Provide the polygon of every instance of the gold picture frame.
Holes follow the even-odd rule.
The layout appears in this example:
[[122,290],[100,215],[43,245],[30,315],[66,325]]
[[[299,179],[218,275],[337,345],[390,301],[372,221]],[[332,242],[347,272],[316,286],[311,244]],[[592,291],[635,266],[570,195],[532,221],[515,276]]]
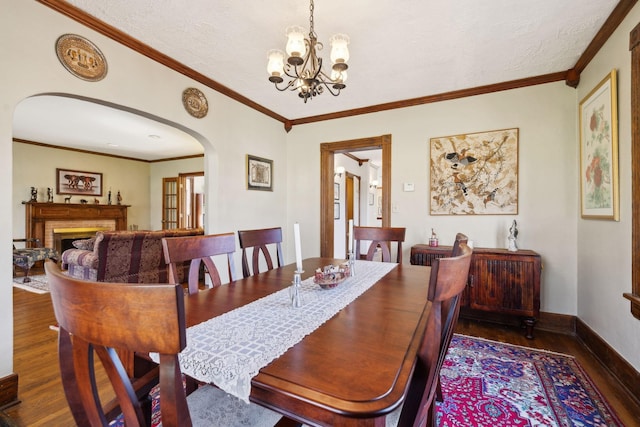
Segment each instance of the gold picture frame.
[[268,159],[247,154],[247,189],[252,190],[269,191],[273,191],[273,161]]
[[430,215],[518,215],[518,158],[519,128],[504,129],[434,138],[430,139]]
[[580,153],[580,182],[581,204],[581,217],[585,219],[598,219],[619,221],[619,188],[618,165],[618,133],[617,110],[617,72],[614,68],[589,94],[582,99],[579,105]]

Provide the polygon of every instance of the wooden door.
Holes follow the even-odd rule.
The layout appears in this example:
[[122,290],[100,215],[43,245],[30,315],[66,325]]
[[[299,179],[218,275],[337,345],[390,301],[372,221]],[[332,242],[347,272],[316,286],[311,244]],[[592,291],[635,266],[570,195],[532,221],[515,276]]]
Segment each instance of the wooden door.
[[178,177],[170,177],[166,178],[163,178],[162,185],[162,229],[165,230],[178,228],[179,212],[179,202],[178,181]]

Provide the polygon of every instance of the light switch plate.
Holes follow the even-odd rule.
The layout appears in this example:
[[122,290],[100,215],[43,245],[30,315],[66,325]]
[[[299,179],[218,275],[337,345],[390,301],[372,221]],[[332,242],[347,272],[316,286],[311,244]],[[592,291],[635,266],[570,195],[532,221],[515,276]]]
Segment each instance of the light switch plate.
[[408,192],[413,192],[414,190],[414,183],[404,183],[403,186],[403,191]]

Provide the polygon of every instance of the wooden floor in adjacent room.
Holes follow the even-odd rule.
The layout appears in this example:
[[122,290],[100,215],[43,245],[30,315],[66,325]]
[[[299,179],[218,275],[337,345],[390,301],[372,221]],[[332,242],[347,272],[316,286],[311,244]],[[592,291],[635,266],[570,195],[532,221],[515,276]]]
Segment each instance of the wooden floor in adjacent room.
[[[19,404],[5,409],[1,415],[10,418],[17,427],[40,426],[73,426],[74,422],[68,409],[59,377],[56,343],[57,333],[49,328],[55,321],[49,295],[41,295],[14,288],[14,370],[19,376]],[[461,319],[456,332],[524,346],[533,347],[574,355],[596,384],[620,418],[626,427],[640,427],[640,406],[576,338],[566,335],[536,330],[536,338],[530,341],[524,337],[521,330]],[[3,426],[1,417],[0,426]]]

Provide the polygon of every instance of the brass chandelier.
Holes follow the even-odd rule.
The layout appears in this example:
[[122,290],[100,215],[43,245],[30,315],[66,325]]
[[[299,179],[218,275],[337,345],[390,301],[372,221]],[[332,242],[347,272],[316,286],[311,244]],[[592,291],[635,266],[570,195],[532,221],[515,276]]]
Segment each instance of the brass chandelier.
[[[347,72],[349,55],[348,47],[349,37],[343,34],[336,34],[330,38],[331,50],[330,58],[332,62],[331,75],[326,74],[322,69],[323,60],[318,55],[318,51],[323,50],[323,44],[317,41],[317,36],[314,30],[314,1],[310,0],[310,31],[305,39],[305,29],[299,26],[294,26],[287,28],[286,33],[288,40],[286,45],[287,61],[284,62],[285,53],[276,49],[269,51],[267,68],[269,75],[269,79],[279,91],[289,90],[298,92],[298,96],[306,102],[317,95],[322,94],[325,89],[334,96],[338,96],[341,90],[346,87]],[[290,79],[286,85],[280,86],[284,81],[284,77]]]

